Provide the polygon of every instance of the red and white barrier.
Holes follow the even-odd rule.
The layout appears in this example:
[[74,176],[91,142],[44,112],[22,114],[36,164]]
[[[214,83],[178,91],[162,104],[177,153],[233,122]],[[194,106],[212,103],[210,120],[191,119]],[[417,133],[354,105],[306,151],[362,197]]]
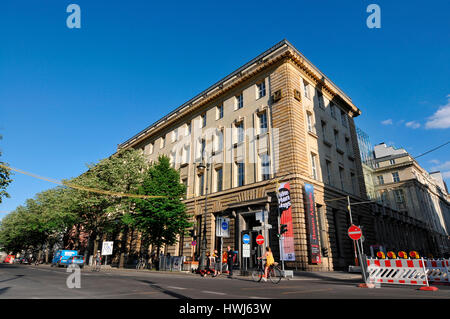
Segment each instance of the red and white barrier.
[[410,285],[429,286],[427,272],[423,258],[419,259],[410,260],[400,259],[367,259],[367,281],[371,284],[403,284]]
[[425,266],[427,273],[428,280],[434,282],[450,283],[450,275],[449,260],[441,259],[443,260],[426,260],[425,262]]

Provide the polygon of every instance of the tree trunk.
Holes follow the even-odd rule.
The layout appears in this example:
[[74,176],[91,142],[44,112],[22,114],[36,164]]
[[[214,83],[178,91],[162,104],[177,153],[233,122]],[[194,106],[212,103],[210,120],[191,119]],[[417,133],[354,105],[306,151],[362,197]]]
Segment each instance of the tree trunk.
[[128,226],[125,225],[124,228],[122,235],[121,242],[120,253],[119,268],[123,268],[124,267],[125,259],[126,248],[127,244],[128,230],[129,230]]

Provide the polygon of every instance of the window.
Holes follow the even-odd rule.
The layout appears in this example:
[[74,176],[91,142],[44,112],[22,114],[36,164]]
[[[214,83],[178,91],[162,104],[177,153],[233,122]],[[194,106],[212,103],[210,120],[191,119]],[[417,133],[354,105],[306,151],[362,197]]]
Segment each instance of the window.
[[318,104],[320,108],[324,108],[324,103],[323,94],[321,92],[317,91]]
[[339,178],[340,176],[341,189],[344,190],[344,168],[340,167],[339,168]]
[[154,143],[153,142],[149,144],[148,147],[148,154],[153,154],[154,147]]
[[333,102],[330,102],[330,106],[329,104],[331,116],[336,119],[335,107]]
[[384,184],[384,180],[383,175],[379,175],[378,177],[377,175],[378,183],[379,185],[383,185]]
[[201,115],[202,126],[200,127],[202,128],[206,127],[206,113],[205,113]]
[[243,186],[244,184],[244,163],[236,163],[237,169],[237,186]]
[[258,115],[259,120],[259,124],[260,134],[263,134],[267,132],[267,126],[268,128],[267,121],[267,116],[266,112],[263,112]]
[[352,155],[353,151],[352,153],[352,149],[349,138],[347,137],[345,137],[345,141],[348,154],[348,155]]
[[178,140],[178,129],[175,129],[172,133],[172,142],[174,142]]
[[317,181],[318,177],[316,165],[316,155],[312,154],[311,155],[311,162],[312,174],[312,178],[316,179]]
[[217,135],[217,140],[216,138],[217,142],[216,149],[217,152],[221,152],[223,149],[223,139],[224,137],[223,130],[220,130]]
[[326,122],[322,121],[321,120],[322,135],[324,140],[326,140]]
[[185,134],[186,136],[191,134],[191,124],[190,122],[186,124],[186,129]]
[[397,189],[395,190],[394,191],[394,196],[397,204],[403,204],[405,202],[404,197],[403,190],[401,189]]
[[236,124],[237,134],[237,143],[245,142],[244,141],[244,131],[243,122],[241,122]]
[[339,132],[336,130],[335,129],[334,134],[335,144],[336,148],[339,148]]
[[393,172],[395,173],[392,173],[393,180],[394,182],[398,182],[400,181],[399,174],[398,172]]
[[347,127],[347,120],[346,115],[342,110],[341,113],[341,122],[344,127]]
[[390,165],[394,165],[395,163],[395,159],[391,159],[390,161]]
[[223,187],[223,170],[222,168],[218,168],[217,170],[216,168],[216,191],[218,192],[222,191]]
[[327,160],[326,163],[326,167],[327,179],[327,183],[331,185],[332,185],[331,172],[331,162]]
[[261,172],[261,179],[262,181],[270,179],[270,164],[269,155],[267,154],[262,154],[261,156],[260,154]]
[[164,148],[165,144],[165,138],[163,137],[161,137],[160,148]]
[[241,93],[240,95],[236,96],[236,109],[241,109],[243,106],[243,94]]
[[306,98],[310,99],[310,94],[309,89],[310,91],[309,84],[309,83],[304,80],[303,82],[304,94]]
[[220,119],[224,118],[223,117],[223,105],[221,105],[217,107],[217,120]]
[[312,114],[308,112],[307,113],[307,120],[308,130],[309,132],[313,132],[314,134],[313,125],[313,121]]
[[258,98],[264,97],[266,94],[266,90],[265,81],[263,81],[257,84],[258,95]]

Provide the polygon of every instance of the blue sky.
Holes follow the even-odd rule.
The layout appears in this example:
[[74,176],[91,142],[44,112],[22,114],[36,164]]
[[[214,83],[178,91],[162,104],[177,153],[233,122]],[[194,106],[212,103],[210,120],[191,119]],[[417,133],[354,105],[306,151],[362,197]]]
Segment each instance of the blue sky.
[[[449,1],[443,1],[292,1],[197,1],[153,3],[149,1],[56,1],[47,0],[24,2],[4,0],[0,14],[0,126],[2,159],[12,166],[44,176],[59,179],[77,176],[85,170],[85,164],[95,162],[113,153],[117,146],[164,115],[284,38],[288,40],[346,93],[363,112],[355,123],[369,134],[373,144],[384,142],[405,148],[414,156],[450,140],[450,87],[449,78],[450,38]],[[38,192],[55,185],[15,173],[13,182],[8,190],[12,196],[0,205],[0,218]],[[450,145],[420,158],[419,163],[428,170],[442,169],[445,173],[450,186]],[[81,29],[69,29],[66,25],[66,8],[71,2],[81,6]],[[372,2],[381,7],[381,29],[369,29],[366,25],[366,8]]]

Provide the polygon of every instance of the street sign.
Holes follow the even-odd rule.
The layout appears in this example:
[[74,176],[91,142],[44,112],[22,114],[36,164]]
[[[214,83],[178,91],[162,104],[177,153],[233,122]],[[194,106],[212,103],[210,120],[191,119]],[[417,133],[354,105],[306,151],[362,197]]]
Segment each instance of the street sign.
[[192,241],[191,245],[194,246],[196,246],[196,241]]
[[256,241],[258,245],[262,245],[264,242],[264,237],[262,235],[258,235],[256,238]]
[[361,230],[358,226],[354,225],[352,225],[348,230],[348,234],[351,239],[355,240],[359,240],[361,238],[362,234]]
[[256,226],[252,228],[252,230],[257,231],[263,230],[266,229],[272,229],[272,225],[268,224],[263,225],[265,226]]
[[230,236],[229,231],[229,226],[230,220],[229,218],[221,217],[217,217],[216,222],[216,236],[219,237],[226,237],[226,238]]
[[112,255],[113,249],[113,241],[104,241],[102,245],[102,251],[101,253],[103,256]]
[[250,256],[250,244],[243,244],[243,246],[242,257],[247,258],[251,257]]
[[250,236],[248,234],[244,234],[243,237],[243,243],[245,244],[249,244],[250,242]]

